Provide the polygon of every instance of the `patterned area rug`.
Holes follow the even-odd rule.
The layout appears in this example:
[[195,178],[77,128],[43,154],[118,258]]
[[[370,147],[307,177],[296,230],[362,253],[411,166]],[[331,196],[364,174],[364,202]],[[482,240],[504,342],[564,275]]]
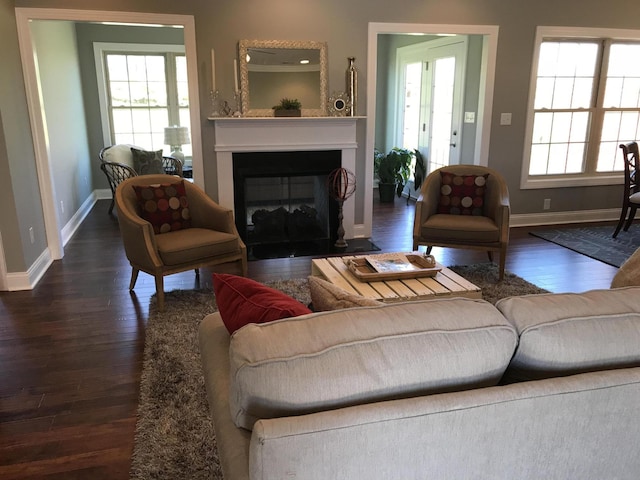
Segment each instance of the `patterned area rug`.
[[621,231],[615,240],[612,235],[616,226],[587,227],[554,229],[530,232],[531,235],[541,238],[613,266],[618,267],[640,247],[640,224],[632,225],[627,232]]
[[[137,425],[131,473],[131,479],[183,479],[200,480],[223,479],[217,454],[215,434],[209,413],[201,368],[197,334],[200,321],[208,314],[217,310],[214,295],[210,290],[194,291],[175,291],[166,293],[165,312],[158,312],[154,297],[150,306],[150,314],[147,326]],[[545,291],[507,271],[503,282],[497,283],[498,271],[496,265],[488,263],[450,268],[482,288],[484,298],[493,303],[501,297],[545,292]],[[281,290],[305,304],[311,302],[306,278],[268,282],[269,286]]]

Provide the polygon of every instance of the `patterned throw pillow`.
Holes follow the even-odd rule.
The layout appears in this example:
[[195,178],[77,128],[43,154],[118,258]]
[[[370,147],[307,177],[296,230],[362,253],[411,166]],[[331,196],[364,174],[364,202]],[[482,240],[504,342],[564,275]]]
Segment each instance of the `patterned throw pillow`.
[[441,183],[440,198],[438,208],[438,213],[457,215],[474,215],[479,216],[483,215],[484,198],[487,178],[489,174],[479,175],[457,175],[450,172],[441,171]]
[[163,167],[162,150],[152,151],[141,150],[133,147],[131,147],[131,152],[133,157],[134,169],[139,175],[154,174],[164,174],[165,172]]
[[134,189],[142,211],[142,217],[151,223],[156,234],[159,234],[189,228],[191,225],[191,220],[185,186],[183,180],[178,182],[167,184],[157,184],[144,186],[134,185]]

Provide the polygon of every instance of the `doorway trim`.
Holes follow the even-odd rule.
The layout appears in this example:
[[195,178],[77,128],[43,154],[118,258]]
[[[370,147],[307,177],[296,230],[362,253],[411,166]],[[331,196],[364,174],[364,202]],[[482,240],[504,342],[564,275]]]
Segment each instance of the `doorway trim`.
[[40,94],[34,54],[34,46],[29,25],[30,20],[49,20],[87,22],[109,22],[134,24],[169,25],[182,26],[184,30],[184,43],[187,62],[188,86],[190,101],[191,134],[193,151],[193,169],[194,183],[204,186],[204,174],[201,135],[197,59],[196,54],[195,21],[193,16],[185,15],[132,12],[17,7],[15,8],[18,38],[34,147],[35,158],[48,248],[53,260],[61,259],[64,254],[62,231],[55,208],[56,202],[44,115],[44,108]]
[[374,154],[377,77],[378,35],[387,34],[418,34],[435,35],[439,34],[484,35],[483,45],[480,90],[477,120],[477,131],[474,158],[474,163],[481,165],[488,165],[488,158],[491,123],[498,35],[499,27],[491,25],[460,25],[426,24],[382,23],[371,22],[368,26],[367,87],[367,117],[365,158],[364,225],[369,230],[363,233],[367,238],[371,236],[373,204],[373,160]]

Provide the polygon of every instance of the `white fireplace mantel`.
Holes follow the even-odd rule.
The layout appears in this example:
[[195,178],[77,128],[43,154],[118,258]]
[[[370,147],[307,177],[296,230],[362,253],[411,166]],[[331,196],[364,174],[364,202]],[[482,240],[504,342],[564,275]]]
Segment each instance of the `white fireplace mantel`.
[[[316,150],[341,150],[341,166],[355,173],[357,144],[356,139],[356,122],[358,117],[246,117],[242,118],[209,118],[214,122],[218,201],[223,206],[234,210],[233,162],[233,153],[244,152],[309,151]],[[343,207],[345,238],[354,238],[355,207],[355,198],[351,197],[345,202]]]

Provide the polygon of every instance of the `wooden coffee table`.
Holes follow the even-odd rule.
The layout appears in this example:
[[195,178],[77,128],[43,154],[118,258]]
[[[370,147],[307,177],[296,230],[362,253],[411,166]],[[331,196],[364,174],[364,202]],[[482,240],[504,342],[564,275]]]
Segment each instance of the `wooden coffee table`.
[[442,270],[433,277],[426,277],[411,279],[364,282],[355,277],[348,268],[344,260],[355,257],[333,257],[312,259],[312,275],[320,277],[350,293],[388,303],[405,301],[429,299],[454,296],[472,298],[482,298],[480,288],[444,266],[437,264]]

